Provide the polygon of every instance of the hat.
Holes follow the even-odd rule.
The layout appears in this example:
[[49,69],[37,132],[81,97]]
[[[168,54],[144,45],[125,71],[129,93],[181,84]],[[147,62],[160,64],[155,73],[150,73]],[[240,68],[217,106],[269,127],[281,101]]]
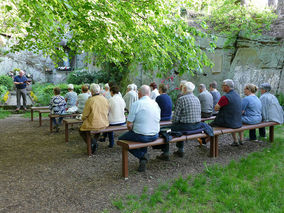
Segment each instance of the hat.
[[262,83],[259,88],[262,89],[266,90],[268,93],[271,89],[271,85],[268,83]]
[[72,89],[74,89],[74,85],[72,84],[68,84],[68,89],[74,90]]

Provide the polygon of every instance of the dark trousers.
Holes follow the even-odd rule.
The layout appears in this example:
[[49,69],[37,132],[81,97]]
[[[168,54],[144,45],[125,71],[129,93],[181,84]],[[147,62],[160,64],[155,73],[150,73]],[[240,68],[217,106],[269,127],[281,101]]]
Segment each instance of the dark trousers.
[[[249,139],[252,140],[256,140],[257,139],[256,134],[256,129],[251,129],[253,130],[249,130]],[[266,135],[265,127],[261,128],[259,128],[259,133],[260,137],[265,137]]]
[[[138,134],[133,131],[129,131],[125,133],[118,137],[119,140],[126,140],[139,142],[143,142],[145,143],[153,141],[157,139],[158,138],[158,134],[151,136],[153,135],[146,135]],[[129,150],[130,153],[140,160],[143,159],[144,156],[147,152],[147,147],[142,148],[137,149]]]
[[58,120],[58,124],[56,118],[52,118],[52,121],[54,125],[61,125],[63,118],[64,117],[59,117]]
[[19,108],[21,107],[21,96],[23,99],[23,107],[26,108],[26,88],[22,89],[16,89],[17,106],[17,108]]
[[[87,142],[87,132],[89,131],[81,131],[79,128],[79,133],[81,137],[82,137],[85,142],[86,144]],[[93,139],[91,141],[92,143],[96,143],[96,141],[98,138],[100,134],[95,134]]]
[[[109,141],[109,146],[112,147],[113,147],[114,143],[114,132],[113,131],[111,132],[103,133],[103,137],[106,138],[108,135]],[[124,123],[115,124],[111,124],[108,126],[116,126],[125,125],[125,121]]]
[[212,116],[212,111],[211,113],[201,112],[201,117],[204,118],[208,118]]

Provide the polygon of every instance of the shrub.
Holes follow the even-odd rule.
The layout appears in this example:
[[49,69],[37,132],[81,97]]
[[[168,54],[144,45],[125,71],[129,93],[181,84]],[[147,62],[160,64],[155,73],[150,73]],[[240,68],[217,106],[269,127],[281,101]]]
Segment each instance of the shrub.
[[12,78],[6,75],[1,75],[0,78],[0,84],[1,86],[5,86],[9,91],[13,89],[14,86],[14,82]]
[[95,72],[91,72],[86,70],[75,70],[68,75],[67,82],[73,84],[78,84],[76,85],[87,83],[91,84],[92,83],[96,82],[96,74]]

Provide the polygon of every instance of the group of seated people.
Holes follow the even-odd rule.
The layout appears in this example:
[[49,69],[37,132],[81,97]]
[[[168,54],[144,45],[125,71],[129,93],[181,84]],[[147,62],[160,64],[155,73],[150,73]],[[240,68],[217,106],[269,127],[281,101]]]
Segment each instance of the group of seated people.
[[[272,121],[283,124],[283,111],[276,97],[270,93],[271,87],[267,82],[260,85],[261,95],[260,100],[255,94],[257,90],[256,86],[252,84],[246,84],[244,90],[245,98],[241,99],[239,94],[234,89],[234,82],[230,79],[225,79],[222,85],[223,96],[221,96],[217,89],[217,84],[214,80],[209,86],[210,93],[204,84],[199,84],[199,93],[198,97],[193,94],[195,87],[194,83],[184,80],[180,82],[180,88],[181,92],[175,104],[175,109],[172,115],[172,110],[173,104],[170,96],[166,94],[167,88],[163,83],[158,86],[154,82],[149,85],[142,85],[137,92],[137,88],[135,84],[128,85],[126,94],[122,97],[117,85],[113,84],[109,85],[105,85],[105,91],[102,92],[99,84],[91,84],[90,89],[91,96],[84,95],[81,99],[85,101],[83,108],[79,107],[82,111],[82,117],[83,123],[80,129],[80,134],[86,142],[86,131],[98,130],[103,129],[109,126],[120,125],[127,125],[128,131],[118,137],[119,140],[125,140],[143,142],[147,143],[155,140],[159,137],[160,125],[160,121],[165,120],[172,120],[171,130],[184,132],[202,129],[209,137],[214,135],[212,127],[240,128],[243,124],[255,124],[265,121]],[[139,166],[138,171],[145,171],[148,159],[147,148],[140,148],[128,151],[139,159]],[[54,113],[60,114],[64,109],[66,104],[64,98],[59,95],[58,88],[54,88],[54,96],[50,103],[57,103],[57,107],[53,107]],[[170,156],[169,145],[165,144],[156,148],[162,149],[162,154],[156,157],[159,159],[168,161]],[[177,142],[177,150],[173,154],[179,157],[184,157],[184,142]],[[237,146],[244,143],[243,134],[240,134],[240,140],[234,133],[232,146]],[[99,133],[92,138],[91,148],[93,153],[97,150]],[[206,118],[216,114],[216,117],[209,125],[200,121],[202,117]],[[109,139],[109,147],[113,147],[114,143],[114,137],[113,132],[108,133]],[[249,140],[256,140],[256,130],[250,130],[249,135]],[[259,133],[261,137],[265,137],[265,128],[260,128]],[[81,95],[86,94],[88,90],[83,86]],[[125,110],[129,113],[126,120]],[[108,92],[110,93],[110,97],[106,97]],[[67,98],[72,95],[66,95]]]

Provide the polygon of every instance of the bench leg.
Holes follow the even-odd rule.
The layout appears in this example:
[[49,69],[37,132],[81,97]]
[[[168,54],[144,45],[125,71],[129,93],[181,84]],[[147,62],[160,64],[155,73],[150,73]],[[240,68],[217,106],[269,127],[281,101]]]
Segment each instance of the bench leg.
[[215,156],[213,157],[218,157],[218,136],[216,136],[218,135],[214,136],[215,140]]
[[33,121],[33,109],[31,109],[31,121]]
[[39,126],[43,125],[42,124],[42,115],[39,111]]
[[215,157],[215,137],[214,136],[210,136],[210,157]]
[[52,133],[53,124],[52,123],[52,118],[50,116],[50,133]]
[[92,155],[91,144],[91,136],[90,131],[87,131],[86,134],[87,148],[87,152],[90,157]]
[[270,126],[269,129],[269,141],[272,142],[274,141],[274,126]]
[[69,133],[68,128],[68,124],[69,123],[65,122],[65,142],[68,143],[69,139]]
[[128,150],[123,148],[122,146],[122,175],[126,181],[128,178]]

